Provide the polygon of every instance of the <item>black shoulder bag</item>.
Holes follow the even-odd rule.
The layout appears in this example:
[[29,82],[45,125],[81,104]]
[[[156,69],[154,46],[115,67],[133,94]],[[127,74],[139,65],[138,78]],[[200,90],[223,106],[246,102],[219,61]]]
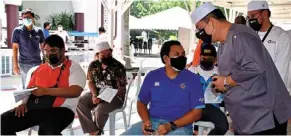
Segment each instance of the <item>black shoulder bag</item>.
[[[43,96],[36,96],[32,94],[31,94],[28,100],[26,105],[27,107],[27,109],[48,109],[53,107],[54,102],[56,98],[56,96],[51,96],[47,95]],[[52,87],[49,88],[58,88],[58,84],[61,76],[62,71],[65,69],[65,64],[63,64],[61,68],[59,76],[58,76],[56,84]]]

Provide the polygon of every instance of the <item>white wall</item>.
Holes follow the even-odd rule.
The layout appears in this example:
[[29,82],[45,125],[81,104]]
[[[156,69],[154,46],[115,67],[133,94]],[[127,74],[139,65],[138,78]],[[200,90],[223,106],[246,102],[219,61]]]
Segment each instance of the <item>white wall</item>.
[[46,18],[50,15],[54,13],[60,13],[65,11],[68,12],[73,12],[71,2],[67,0],[65,1],[50,1],[46,0],[48,1],[23,1],[23,8],[32,8],[35,13],[40,16],[40,19],[35,22],[38,23],[42,26],[39,27],[43,27],[43,23],[46,22]]
[[87,32],[97,32],[98,30],[98,11],[102,9],[98,8],[98,1],[102,1],[100,0],[84,0],[84,2],[88,2],[86,4],[86,9],[84,15],[84,31]]
[[[56,1],[54,0],[50,1],[46,0],[48,1],[24,1],[23,4],[24,8],[32,8],[36,14],[40,15],[40,19],[36,22],[41,24],[41,27],[43,27],[43,24],[48,16],[54,13],[60,13],[65,11],[74,13],[73,12],[71,1],[67,0],[60,1]],[[86,1],[86,7],[84,15],[84,31],[87,32],[97,32],[99,26],[98,23],[98,12],[100,9],[99,7],[98,9],[98,4],[99,0],[84,0],[85,3]]]

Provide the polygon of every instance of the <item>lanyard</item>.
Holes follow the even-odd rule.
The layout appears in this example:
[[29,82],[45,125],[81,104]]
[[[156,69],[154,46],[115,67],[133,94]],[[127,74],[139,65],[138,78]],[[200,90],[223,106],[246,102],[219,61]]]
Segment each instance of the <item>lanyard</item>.
[[271,25],[264,37],[263,36],[262,43],[264,43],[264,42],[271,30],[273,26],[273,24],[271,24]]

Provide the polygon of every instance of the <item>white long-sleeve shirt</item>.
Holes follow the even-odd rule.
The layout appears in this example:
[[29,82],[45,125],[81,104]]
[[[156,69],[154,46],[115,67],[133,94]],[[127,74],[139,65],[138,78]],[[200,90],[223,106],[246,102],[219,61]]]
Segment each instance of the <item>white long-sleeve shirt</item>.
[[[291,59],[291,37],[289,33],[281,28],[277,26],[273,26],[273,27],[263,43],[267,49],[273,60],[287,88],[289,83],[288,84],[289,67]],[[267,32],[260,32],[258,33],[261,39],[263,39],[263,38]]]

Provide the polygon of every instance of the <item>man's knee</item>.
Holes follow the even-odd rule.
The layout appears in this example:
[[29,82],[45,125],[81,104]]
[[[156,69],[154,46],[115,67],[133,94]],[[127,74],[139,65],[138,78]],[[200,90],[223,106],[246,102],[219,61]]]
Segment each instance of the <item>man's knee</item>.
[[101,104],[99,104],[94,110],[94,116],[96,117],[109,116],[109,113],[112,112],[107,109],[111,107],[107,107],[111,105],[107,105],[105,106]]
[[81,105],[89,105],[90,103],[94,103],[92,101],[92,97],[90,93],[86,93],[82,95],[81,95],[79,99],[78,106]]
[[229,125],[226,121],[225,123],[217,124],[219,125],[215,126],[215,128],[219,134],[225,134],[229,129]]
[[132,125],[128,130],[121,134],[122,135],[143,135],[142,126],[142,122],[138,122],[138,123]]

